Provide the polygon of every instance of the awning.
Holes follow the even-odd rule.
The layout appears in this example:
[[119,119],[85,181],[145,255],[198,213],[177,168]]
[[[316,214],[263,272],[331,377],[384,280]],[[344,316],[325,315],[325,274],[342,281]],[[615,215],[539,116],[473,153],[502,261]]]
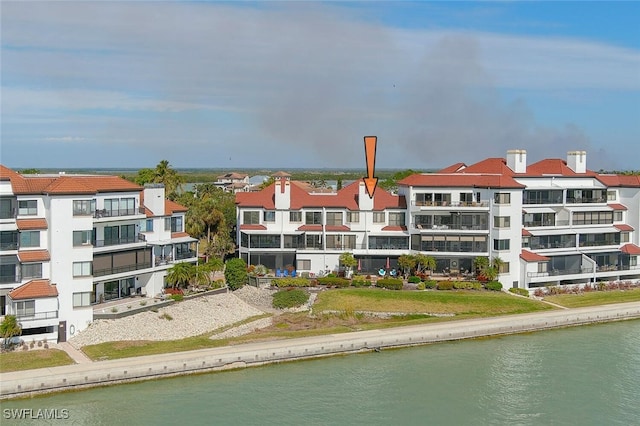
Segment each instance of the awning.
[[528,206],[523,208],[523,212],[531,214],[540,213],[557,213],[554,209],[547,207],[534,207]]
[[599,211],[610,211],[613,209],[609,205],[595,204],[588,205],[580,204],[578,205],[565,205],[564,208],[572,212],[576,212],[585,211],[585,212],[592,211],[594,212]]

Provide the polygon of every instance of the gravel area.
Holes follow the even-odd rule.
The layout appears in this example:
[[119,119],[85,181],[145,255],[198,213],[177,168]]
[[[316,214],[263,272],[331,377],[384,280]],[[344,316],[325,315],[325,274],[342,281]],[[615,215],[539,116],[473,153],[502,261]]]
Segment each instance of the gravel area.
[[68,341],[76,348],[111,341],[134,340],[173,340],[202,334],[243,320],[252,316],[259,315],[265,312],[267,308],[272,312],[270,297],[270,291],[246,286],[236,292],[203,297],[182,301],[160,309],[156,312],[149,311],[114,320],[96,320],[87,328]]

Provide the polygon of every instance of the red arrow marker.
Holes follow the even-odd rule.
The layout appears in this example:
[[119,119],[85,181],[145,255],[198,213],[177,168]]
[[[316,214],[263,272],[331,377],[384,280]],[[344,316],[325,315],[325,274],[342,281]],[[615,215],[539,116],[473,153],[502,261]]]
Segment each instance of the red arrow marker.
[[369,197],[373,198],[375,190],[377,186],[378,178],[374,177],[375,169],[376,146],[377,142],[377,136],[364,136],[365,153],[367,170],[367,177],[363,178]]

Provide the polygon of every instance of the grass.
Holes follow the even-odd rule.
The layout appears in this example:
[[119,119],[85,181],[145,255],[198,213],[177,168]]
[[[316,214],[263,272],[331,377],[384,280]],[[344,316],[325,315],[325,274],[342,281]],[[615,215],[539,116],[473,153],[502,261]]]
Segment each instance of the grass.
[[0,373],[8,372],[59,366],[73,364],[74,362],[64,351],[56,349],[43,349],[24,351],[17,349],[17,350],[0,354]]
[[458,318],[475,316],[480,317],[524,313],[553,309],[548,305],[534,300],[515,297],[502,292],[456,291],[439,291],[417,292],[401,291],[395,292],[377,289],[342,289],[333,291],[320,293],[314,305],[314,311],[336,310],[341,311],[347,309],[351,310],[355,307],[361,311],[448,314],[455,314]]
[[640,301],[640,289],[636,288],[637,289],[625,290],[599,291],[586,292],[579,294],[566,294],[550,296],[545,296],[544,300],[566,307],[571,308],[602,305],[617,303]]

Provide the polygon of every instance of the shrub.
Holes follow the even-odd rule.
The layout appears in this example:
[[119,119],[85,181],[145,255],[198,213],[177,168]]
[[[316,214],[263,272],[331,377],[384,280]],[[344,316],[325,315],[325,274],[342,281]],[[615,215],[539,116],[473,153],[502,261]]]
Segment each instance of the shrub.
[[216,289],[224,287],[225,283],[223,279],[219,279],[211,283],[211,287],[212,289]]
[[424,281],[425,288],[430,289],[435,289],[437,286],[437,281],[435,280],[428,280]]
[[417,290],[425,290],[425,283],[423,282],[421,282],[417,284]]
[[112,313],[117,313],[118,311],[119,310],[115,307],[114,306],[111,310]]
[[421,282],[421,278],[417,276],[411,276],[408,278],[408,282],[411,283],[416,283],[416,284]]
[[277,292],[273,296],[273,300],[272,305],[274,308],[281,309],[297,307],[307,302],[309,298],[309,294],[305,290],[299,289],[289,289],[285,290],[281,290]]
[[173,300],[177,302],[180,301],[182,301],[184,297],[182,294],[173,294],[169,297]]
[[230,290],[234,291],[244,286],[247,281],[247,267],[246,263],[243,259],[239,258],[232,258],[226,262],[225,275],[225,279],[228,286]]
[[253,269],[252,273],[253,275],[262,276],[266,275],[268,272],[268,271],[267,267],[261,264],[257,264]]
[[467,289],[470,287],[470,283],[463,281],[457,281],[453,282],[453,288],[456,289]]
[[317,279],[319,285],[325,285],[328,287],[333,287],[342,288],[350,286],[350,280],[333,276],[328,276],[326,277],[322,277]]
[[145,300],[141,301],[140,300],[140,305],[143,306],[145,306],[147,303],[147,301],[143,301]]
[[284,278],[272,279],[272,285],[273,285],[279,288],[288,287],[309,287],[309,279],[300,277],[286,277]]
[[529,295],[529,293],[527,289],[521,288],[509,288],[509,292],[522,296],[528,297]]
[[380,279],[376,282],[376,286],[379,287],[388,289],[393,290],[401,290],[403,286],[403,282],[402,279],[399,279],[390,278],[386,279]]
[[502,286],[503,287],[501,283],[497,281],[490,281],[485,284],[485,288],[488,290],[494,291],[498,291],[502,290]]
[[454,287],[454,282],[452,281],[441,281],[437,283],[437,289],[440,290],[452,290]]
[[371,285],[371,281],[367,279],[366,280],[364,276],[357,276],[352,279],[351,285],[355,287],[360,287],[369,286]]
[[167,313],[163,313],[163,314],[159,316],[159,319],[173,320],[173,317]]

